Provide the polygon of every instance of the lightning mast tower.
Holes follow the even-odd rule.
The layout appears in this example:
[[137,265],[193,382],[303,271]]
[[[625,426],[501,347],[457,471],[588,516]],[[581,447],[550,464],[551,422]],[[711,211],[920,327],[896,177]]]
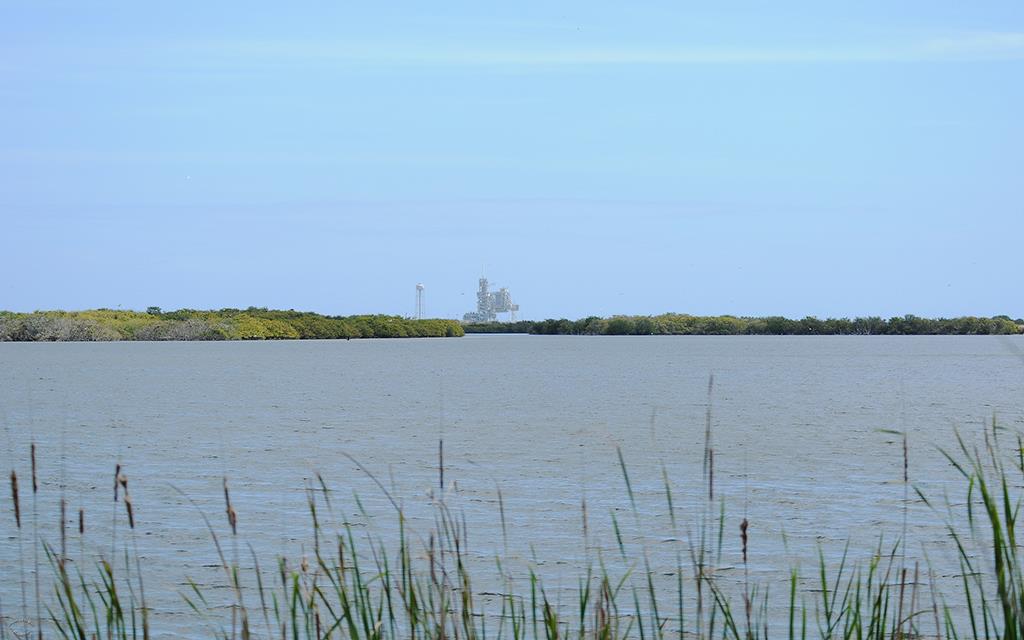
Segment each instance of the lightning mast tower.
[[423,319],[423,298],[425,286],[421,283],[417,283],[416,288],[416,317],[419,321]]

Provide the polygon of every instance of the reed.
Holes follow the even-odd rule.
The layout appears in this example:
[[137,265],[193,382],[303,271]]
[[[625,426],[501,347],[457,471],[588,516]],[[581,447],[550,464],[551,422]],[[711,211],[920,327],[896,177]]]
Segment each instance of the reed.
[[[18,478],[16,471],[12,469],[10,476],[10,482],[12,502],[16,531],[18,550],[18,567],[19,575],[18,579],[21,595],[21,604],[23,633],[28,620],[27,609],[27,604],[28,600],[26,592],[26,585],[23,549],[24,545],[21,518],[21,505]],[[12,625],[12,635],[17,634]]]
[[33,544],[33,572],[35,592],[36,613],[35,626],[38,640],[42,640],[42,623],[41,606],[39,550],[38,517],[37,497],[39,488],[36,453],[36,445],[34,441],[30,445],[30,461],[32,488],[32,512]]
[[[636,480],[622,450],[616,451],[628,515],[610,514],[614,543],[591,554],[591,515],[586,499],[580,500],[580,523],[586,563],[573,588],[550,588],[537,570],[538,559],[524,571],[513,571],[507,557],[509,529],[504,496],[496,486],[496,517],[500,518],[503,552],[493,558],[502,593],[485,593],[477,584],[478,558],[471,546],[466,516],[458,508],[457,482],[432,496],[433,525],[414,532],[399,500],[367,468],[350,458],[390,501],[392,526],[386,536],[337,519],[332,489],[318,473],[305,487],[311,546],[299,558],[261,558],[251,545],[244,565],[239,554],[246,533],[226,478],[222,486],[228,543],[198,506],[196,511],[215,549],[231,604],[223,607],[215,588],[184,577],[183,603],[203,635],[226,640],[364,638],[369,640],[586,639],[605,640],[682,638],[744,640],[776,638],[838,640],[981,639],[1024,640],[1024,575],[1015,534],[1024,484],[1024,439],[993,424],[976,447],[957,434],[955,448],[942,453],[964,481],[965,509],[940,509],[915,489],[918,498],[943,522],[954,545],[961,579],[959,593],[942,594],[931,561],[907,563],[907,506],[911,489],[907,438],[903,435],[904,524],[900,537],[889,543],[880,538],[870,556],[856,561],[846,548],[837,565],[827,562],[822,549],[814,573],[805,576],[795,567],[782,582],[781,599],[772,599],[773,584],[752,580],[750,565],[758,553],[753,534],[757,525],[744,515],[737,528],[726,528],[726,501],[715,493],[713,432],[710,408],[713,385],[709,385],[701,507],[682,511],[664,464],[661,469],[665,510],[675,551],[674,587],[657,580],[647,547],[628,533],[649,532],[656,526],[638,506]],[[152,634],[136,534],[140,526],[125,470],[115,467],[114,500],[125,504],[113,513],[112,539],[120,521],[128,526],[119,547],[90,566],[85,565],[86,513],[78,508],[77,527],[65,527],[68,504],[60,499],[60,531],[33,530],[33,543],[43,550],[53,578],[47,595],[29,599],[21,571],[22,621],[0,617],[0,639],[31,636],[81,640],[148,639]],[[742,559],[742,580],[722,579],[723,549],[727,546]],[[14,526],[21,545],[22,519],[17,473],[10,476]],[[79,561],[69,559],[67,535],[79,536]],[[949,594],[967,603],[962,613],[945,599]],[[26,613],[32,605],[40,612],[33,622]],[[354,506],[366,516],[358,496]]]

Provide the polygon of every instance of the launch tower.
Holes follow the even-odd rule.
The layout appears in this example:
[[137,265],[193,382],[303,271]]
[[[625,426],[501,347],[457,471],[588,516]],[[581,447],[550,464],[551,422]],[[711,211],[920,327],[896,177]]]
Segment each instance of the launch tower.
[[489,280],[482,276],[479,280],[479,287],[477,293],[477,311],[464,314],[463,321],[467,323],[496,322],[498,313],[509,313],[509,321],[515,321],[515,315],[519,308],[519,304],[514,304],[507,288],[503,287],[496,291],[489,291]]

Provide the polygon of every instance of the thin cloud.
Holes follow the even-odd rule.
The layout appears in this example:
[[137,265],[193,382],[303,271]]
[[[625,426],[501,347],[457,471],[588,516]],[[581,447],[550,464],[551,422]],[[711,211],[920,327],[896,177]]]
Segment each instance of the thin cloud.
[[508,48],[484,46],[449,46],[426,43],[408,44],[332,42],[318,41],[221,41],[197,45],[205,53],[235,60],[242,59],[335,64],[367,64],[433,66],[511,66],[546,67],[632,65],[667,66],[703,65],[888,62],[934,62],[1024,60],[1024,32],[967,32],[900,43],[814,47],[697,47],[659,46],[655,47],[609,46]]

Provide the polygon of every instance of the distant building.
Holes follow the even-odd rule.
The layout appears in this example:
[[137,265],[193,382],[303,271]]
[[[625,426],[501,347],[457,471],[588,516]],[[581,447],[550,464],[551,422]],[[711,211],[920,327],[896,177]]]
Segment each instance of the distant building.
[[499,313],[510,313],[510,321],[515,321],[515,314],[519,309],[519,305],[513,303],[508,289],[504,287],[495,292],[489,291],[489,280],[485,277],[480,277],[477,295],[477,311],[464,314],[463,322],[472,323],[495,322]]

